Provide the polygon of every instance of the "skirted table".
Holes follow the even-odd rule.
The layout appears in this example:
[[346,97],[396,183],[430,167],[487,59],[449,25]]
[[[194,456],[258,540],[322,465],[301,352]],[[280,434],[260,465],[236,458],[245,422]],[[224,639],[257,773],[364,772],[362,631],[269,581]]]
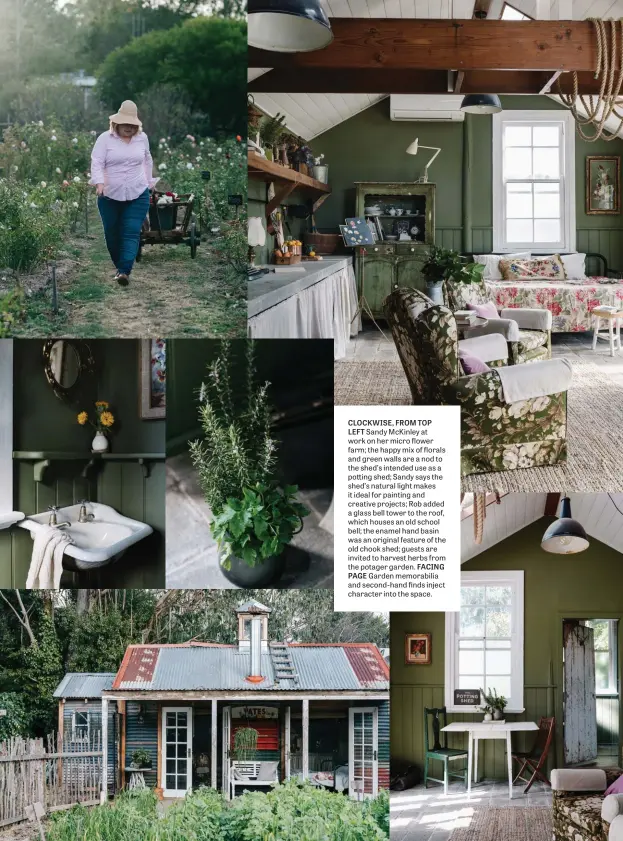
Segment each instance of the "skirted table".
[[513,795],[513,780],[511,735],[515,732],[538,731],[538,725],[533,722],[473,722],[466,721],[462,722],[454,722],[442,728],[442,732],[468,732],[468,778],[467,787],[468,797],[471,793],[472,773],[472,764],[474,768],[474,781],[478,782],[478,744],[481,739],[504,739],[506,744],[509,790],[509,800]]

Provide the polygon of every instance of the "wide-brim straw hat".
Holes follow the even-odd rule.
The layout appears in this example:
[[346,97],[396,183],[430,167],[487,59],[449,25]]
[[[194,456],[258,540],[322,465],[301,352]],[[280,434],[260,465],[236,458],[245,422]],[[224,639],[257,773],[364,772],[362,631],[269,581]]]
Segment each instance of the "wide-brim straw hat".
[[142,124],[138,116],[136,104],[130,100],[125,100],[121,105],[118,112],[109,117],[111,123],[120,124],[128,124],[137,126],[142,129]]

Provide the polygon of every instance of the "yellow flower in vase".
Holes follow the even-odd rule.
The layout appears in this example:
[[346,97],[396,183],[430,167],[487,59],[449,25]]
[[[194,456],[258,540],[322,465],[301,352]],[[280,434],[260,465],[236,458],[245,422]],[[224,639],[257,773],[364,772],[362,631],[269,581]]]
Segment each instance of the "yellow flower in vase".
[[77,422],[81,425],[85,425],[88,421],[88,413],[85,411],[81,411],[77,416]]
[[100,416],[100,422],[103,427],[110,428],[114,424],[115,420],[114,415],[109,411],[103,411]]
[[95,404],[96,408],[107,409],[109,408],[109,403],[106,401],[96,401]]

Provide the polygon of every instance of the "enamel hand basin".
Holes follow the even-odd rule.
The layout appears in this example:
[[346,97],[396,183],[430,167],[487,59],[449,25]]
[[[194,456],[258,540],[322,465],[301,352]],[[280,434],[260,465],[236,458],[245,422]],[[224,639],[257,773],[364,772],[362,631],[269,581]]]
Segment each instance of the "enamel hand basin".
[[21,512],[11,511],[6,512],[0,511],[0,530],[8,528],[15,524],[24,519],[25,514]]
[[[69,522],[69,526],[57,526],[72,539],[73,543],[67,545],[64,550],[65,555],[74,559],[76,567],[81,570],[86,570],[109,563],[121,554],[130,546],[151,534],[154,530],[149,525],[123,516],[110,506],[98,503],[87,503],[87,514],[94,516],[89,522],[80,523],[79,519],[81,504],[57,509],[57,523]],[[19,526],[30,531],[33,541],[38,531],[48,527],[50,512],[30,516],[19,522]]]

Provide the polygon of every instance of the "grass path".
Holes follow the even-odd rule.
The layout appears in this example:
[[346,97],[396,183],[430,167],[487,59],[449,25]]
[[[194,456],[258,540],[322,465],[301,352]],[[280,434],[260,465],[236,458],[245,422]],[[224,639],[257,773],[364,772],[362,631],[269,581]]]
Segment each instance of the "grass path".
[[26,321],[15,326],[14,335],[21,337],[54,336],[88,338],[153,336],[242,337],[246,336],[246,282],[219,266],[208,241],[202,241],[195,259],[191,259],[188,245],[144,247],[141,262],[135,264],[128,287],[120,287],[113,278],[115,271],[106,249],[99,219],[93,218],[90,236],[76,236],[67,245],[58,284],[60,313],[54,317],[51,306],[51,291],[49,287],[34,293],[28,297]]

